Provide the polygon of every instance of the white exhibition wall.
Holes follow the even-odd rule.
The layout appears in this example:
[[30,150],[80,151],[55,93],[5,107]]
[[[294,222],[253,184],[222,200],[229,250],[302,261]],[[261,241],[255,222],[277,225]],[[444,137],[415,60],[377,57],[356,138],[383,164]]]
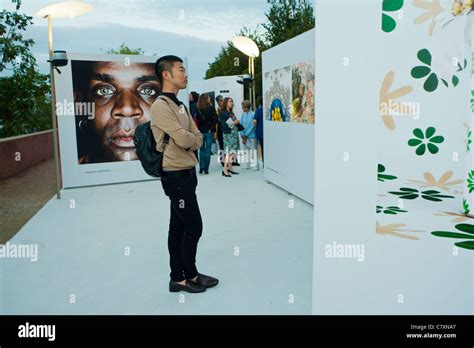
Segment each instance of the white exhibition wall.
[[[132,55],[82,54],[68,52],[68,65],[60,68],[61,74],[55,73],[61,168],[64,188],[145,180],[155,180],[145,173],[139,161],[135,156],[135,148],[130,142],[130,137],[126,137],[139,124],[150,120],[150,107],[157,95],[157,83],[146,79],[154,74],[155,57]],[[180,100],[187,101],[187,90],[181,90],[178,96]],[[183,58],[186,67],[187,59]],[[128,139],[127,141],[116,139]],[[80,118],[83,122],[79,123]]]
[[231,97],[234,102],[234,111],[239,120],[242,114],[241,104],[244,98],[244,94],[243,85],[237,83],[238,76],[236,75],[234,76],[221,76],[199,81],[189,81],[188,88],[189,92],[194,91],[200,94],[207,92],[214,92],[214,97],[221,94],[224,98],[227,97]]
[[[314,158],[314,70],[315,48],[315,30],[313,29],[272,48],[262,53],[263,98],[264,114],[264,153],[265,159],[264,178],[276,185],[308,202],[313,204]],[[303,82],[306,90],[303,94],[307,97],[300,105],[294,97]],[[303,77],[296,87],[292,87],[296,71]],[[283,117],[271,113],[276,108]],[[296,112],[299,104],[301,107],[301,113]]]
[[[461,215],[463,191],[466,185],[465,167],[469,163],[466,153],[469,119],[470,74],[464,70],[471,65],[470,50],[463,47],[466,18],[451,18],[451,1],[440,1],[441,7],[429,12],[429,2],[396,0],[377,2],[373,1],[335,2],[331,0],[317,0],[315,9],[317,26],[316,39],[318,124],[315,130],[315,196],[318,200],[314,212],[313,314],[473,314],[473,251],[453,244],[464,240],[432,235],[433,231],[455,231],[454,226],[460,223],[468,224],[473,220]],[[401,112],[402,105],[411,107]]]

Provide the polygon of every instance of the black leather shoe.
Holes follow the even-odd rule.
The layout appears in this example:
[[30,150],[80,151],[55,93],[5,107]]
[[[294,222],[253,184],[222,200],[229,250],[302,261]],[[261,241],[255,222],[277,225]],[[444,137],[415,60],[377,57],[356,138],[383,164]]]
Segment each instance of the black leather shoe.
[[218,279],[217,279],[213,277],[198,273],[197,280],[196,278],[195,284],[206,288],[210,288],[216,286],[218,283]]
[[174,292],[185,291],[191,293],[200,293],[206,291],[205,287],[198,284],[189,280],[185,280],[185,285],[180,284],[177,282],[170,280],[169,286],[169,290],[170,292]]

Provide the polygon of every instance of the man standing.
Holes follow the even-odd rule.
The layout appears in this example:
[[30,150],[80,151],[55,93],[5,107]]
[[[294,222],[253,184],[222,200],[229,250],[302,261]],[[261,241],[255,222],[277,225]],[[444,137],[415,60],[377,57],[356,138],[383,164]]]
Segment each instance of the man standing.
[[[157,151],[163,151],[163,173],[161,180],[163,190],[170,200],[170,219],[168,239],[168,247],[170,256],[171,278],[169,285],[169,292],[186,291],[192,293],[204,292],[208,288],[217,285],[218,279],[199,273],[196,267],[196,257],[198,241],[202,234],[202,221],[196,194],[197,178],[195,168],[197,161],[194,151],[202,146],[202,137],[186,107],[176,98],[180,89],[185,89],[187,85],[187,75],[181,58],[171,55],[158,58],[155,67],[157,76],[163,91],[151,106],[151,128],[157,144]],[[168,145],[162,144],[166,132],[170,136]]]

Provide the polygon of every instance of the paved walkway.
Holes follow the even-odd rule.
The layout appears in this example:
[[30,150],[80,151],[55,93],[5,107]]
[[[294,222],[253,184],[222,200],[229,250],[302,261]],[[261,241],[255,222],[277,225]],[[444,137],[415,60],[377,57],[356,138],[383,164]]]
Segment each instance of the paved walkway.
[[4,244],[9,240],[49,201],[56,193],[54,158],[40,162],[40,163],[12,177],[0,180],[0,244]]
[[[57,200],[55,196],[32,218],[9,243],[14,244],[38,244],[38,259],[35,263],[26,258],[1,258],[1,297],[0,312],[6,314],[311,314],[313,207],[263,179],[263,171],[255,172],[236,169],[242,173],[231,178],[221,177],[221,166],[213,161],[210,175],[200,176],[197,192],[204,224],[203,236],[199,244],[197,262],[200,272],[219,277],[220,284],[202,294],[168,293],[168,274],[167,229],[169,221],[169,201],[163,192],[159,181],[149,181],[62,190],[62,200]],[[289,208],[289,199],[294,199],[294,208]]]

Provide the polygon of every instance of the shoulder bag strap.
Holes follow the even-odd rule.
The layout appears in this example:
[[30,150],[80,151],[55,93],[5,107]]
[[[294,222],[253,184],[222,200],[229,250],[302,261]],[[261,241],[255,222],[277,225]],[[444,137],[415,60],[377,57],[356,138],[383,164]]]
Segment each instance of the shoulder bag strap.
[[[166,146],[169,143],[169,139],[170,137],[166,132],[164,138],[163,142]],[[169,105],[168,101],[164,98],[157,97],[162,100],[163,100]]]

